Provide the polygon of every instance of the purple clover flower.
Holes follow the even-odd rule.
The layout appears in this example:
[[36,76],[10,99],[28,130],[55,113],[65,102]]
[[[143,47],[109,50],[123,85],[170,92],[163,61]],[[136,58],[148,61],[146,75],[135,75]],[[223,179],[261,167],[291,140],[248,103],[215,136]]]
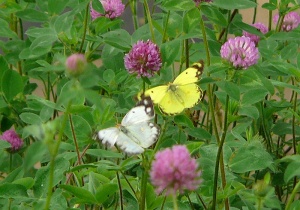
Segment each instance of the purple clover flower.
[[[248,37],[257,45],[260,39],[260,37],[258,35],[252,34],[246,31],[243,31],[243,36]],[[258,29],[261,33],[266,34],[268,32],[268,28],[262,23],[258,23],[260,22],[252,24],[250,24],[254,27]]]
[[141,76],[149,77],[153,76],[154,72],[155,72],[159,71],[162,65],[162,62],[160,52],[158,46],[148,39],[146,42],[142,41],[139,41],[135,44],[133,46],[129,53],[125,55],[124,60],[125,67],[128,71],[130,73],[137,73],[139,78]]
[[125,6],[122,2],[121,0],[100,0],[100,1],[102,5],[104,10],[105,10],[105,14],[102,14],[93,9],[92,4],[90,6],[90,12],[92,19],[93,20],[99,17],[105,16],[106,17],[112,19],[116,18],[122,15],[123,11],[124,13]]
[[172,194],[174,195],[178,190],[180,194],[187,190],[196,190],[199,186],[201,182],[200,177],[201,171],[197,169],[198,165],[195,159],[191,158],[186,146],[180,145],[176,145],[171,148],[168,148],[164,150],[159,152],[155,155],[155,159],[152,164],[150,175],[152,184],[156,187],[156,193],[159,194],[166,189],[166,195]]
[[0,136],[0,140],[1,139],[10,143],[11,145],[11,151],[15,151],[20,149],[22,147],[23,143],[23,142],[18,135],[14,130],[7,130]]
[[[287,14],[286,14],[283,21],[282,28],[280,28],[284,31],[288,32],[296,28],[300,23],[300,15],[296,12],[291,12]],[[273,21],[276,25],[277,23],[279,18],[279,14],[277,14],[273,16]]]
[[228,39],[228,41],[223,44],[220,51],[221,55],[222,58],[228,61],[237,69],[246,69],[250,66],[256,64],[259,58],[259,52],[257,47],[256,47],[254,42],[252,42],[250,38],[242,36],[243,37],[237,37]]
[[67,74],[71,76],[75,76],[75,77],[80,75],[85,70],[87,62],[85,56],[82,54],[75,53],[75,54],[70,55],[67,59],[65,65],[66,65],[67,73]]

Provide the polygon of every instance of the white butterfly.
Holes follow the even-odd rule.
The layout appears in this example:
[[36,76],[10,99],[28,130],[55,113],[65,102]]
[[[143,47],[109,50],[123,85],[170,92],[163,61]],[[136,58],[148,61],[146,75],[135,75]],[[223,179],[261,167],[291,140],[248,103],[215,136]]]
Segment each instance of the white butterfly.
[[98,132],[98,137],[102,142],[104,144],[108,144],[110,147],[116,144],[125,152],[129,154],[139,154],[144,152],[144,148],[148,148],[158,139],[159,133],[159,127],[153,123],[149,122],[154,116],[154,111],[153,104],[149,96],[142,99],[137,105],[128,112],[122,120],[121,124],[114,127],[103,129]]

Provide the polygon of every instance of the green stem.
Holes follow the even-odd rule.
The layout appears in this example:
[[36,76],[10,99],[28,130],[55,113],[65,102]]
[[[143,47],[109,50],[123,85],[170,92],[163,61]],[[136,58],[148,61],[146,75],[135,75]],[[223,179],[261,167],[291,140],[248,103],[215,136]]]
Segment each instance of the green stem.
[[10,173],[12,170],[12,153],[10,153],[9,156],[10,156],[9,169]]
[[152,20],[148,4],[148,1],[146,0],[144,0],[144,4],[147,18],[151,34],[152,40],[155,44],[154,28],[153,30]]
[[297,148],[296,133],[296,116],[295,116],[297,112],[297,101],[298,93],[293,91],[294,93],[294,98],[293,111],[294,113],[292,119],[292,134],[293,144],[294,154],[297,154]]
[[189,40],[187,39],[185,39],[184,42],[185,58],[185,60],[186,68],[190,67],[189,66]]
[[163,32],[162,43],[165,43],[166,39],[167,27],[168,27],[170,12],[170,11],[169,9],[167,15],[166,20],[164,25]]
[[89,14],[89,10],[90,2],[89,2],[86,7],[86,11],[85,15],[84,26],[83,36],[79,51],[80,54],[82,51],[85,39],[87,30],[87,25]]
[[75,133],[75,132],[74,128],[71,114],[69,114],[70,127],[71,127],[72,134],[74,141],[75,148],[77,156],[78,161],[78,165],[81,165],[81,158],[78,145],[77,140]]
[[209,66],[210,66],[210,53],[208,43],[205,27],[204,22],[202,17],[200,8],[199,7],[200,15],[200,25],[202,33],[203,41],[204,46],[206,54],[206,65]]
[[144,156],[142,156],[143,158],[143,163],[144,169],[142,173],[141,188],[141,194],[139,206],[140,208],[138,209],[142,210],[145,210],[145,203],[146,193],[148,177],[148,170],[146,166],[147,164]]
[[285,210],[290,210],[291,205],[294,199],[296,194],[297,194],[297,192],[300,188],[300,182],[298,182],[296,186],[294,188],[288,200],[287,205],[286,204]]
[[116,172],[119,189],[120,197],[120,209],[123,210],[123,199],[122,188],[120,180],[119,174],[120,173]]
[[137,4],[136,2],[138,1],[134,0],[130,0],[129,3],[132,13],[133,22],[134,28],[134,32],[138,27],[138,23],[137,14],[136,10],[137,12]]
[[[225,138],[227,133],[228,121],[227,123],[228,113],[229,97],[227,94],[226,99],[226,100],[224,112],[224,124],[223,131],[222,135],[221,140],[219,143],[219,145],[217,153],[215,168],[214,179],[213,196],[212,209],[215,210],[216,208],[217,195],[218,177],[219,168],[220,160],[223,161],[223,147],[225,140]],[[221,175],[223,187],[225,187],[226,184],[225,171],[220,171],[222,172]],[[226,198],[225,205],[225,209],[229,209],[229,205],[228,198]],[[221,164],[221,168],[223,167],[224,169],[224,162],[222,166]]]
[[[256,20],[257,8],[256,6],[254,9],[253,19],[252,20],[252,24],[254,24]],[[257,3],[257,0],[254,0],[255,3]]]
[[174,208],[172,209],[177,210],[178,210],[178,207],[176,194],[173,194],[172,196],[173,200],[173,204]]
[[47,195],[46,202],[44,209],[47,210],[49,209],[52,195],[52,188],[54,180],[55,163],[55,159],[57,155],[61,141],[63,136],[64,130],[66,126],[68,118],[68,113],[71,105],[71,101],[70,101],[64,114],[60,129],[59,131],[58,138],[54,147],[53,152],[50,152],[51,156],[50,165],[49,178],[48,187],[48,191]]

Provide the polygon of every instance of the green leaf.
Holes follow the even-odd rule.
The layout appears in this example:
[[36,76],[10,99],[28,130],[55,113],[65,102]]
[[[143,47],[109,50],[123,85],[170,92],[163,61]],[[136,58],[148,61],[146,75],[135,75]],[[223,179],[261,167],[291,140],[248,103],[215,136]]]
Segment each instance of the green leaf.
[[67,36],[71,36],[70,32],[70,28],[71,29],[74,17],[74,15],[71,15],[71,12],[67,12],[57,17],[54,23],[54,28],[57,34],[64,32],[65,32]]
[[185,33],[189,33],[190,31],[194,30],[199,27],[200,18],[201,16],[199,10],[197,8],[193,8],[186,13],[183,18],[183,30]]
[[228,23],[226,17],[225,19],[223,12],[222,14],[218,7],[213,7],[206,5],[204,5],[200,7],[201,11],[209,20],[218,25],[225,27],[227,27]]
[[178,125],[187,127],[192,128],[194,127],[193,123],[190,118],[189,118],[185,115],[176,115],[174,118],[174,122]]
[[43,22],[48,20],[48,15],[46,13],[42,12],[32,9],[28,8],[30,9],[25,9],[21,11],[16,12],[16,16],[24,20],[32,22]]
[[259,88],[255,88],[257,89],[251,89],[244,94],[242,100],[242,104],[245,105],[250,105],[264,100],[266,95],[268,94],[268,91],[265,89]]
[[53,42],[57,40],[57,38],[56,36],[47,34],[37,38],[33,41],[29,49],[36,57],[43,55],[47,53],[51,50]]
[[14,180],[22,178],[24,174],[24,171],[22,166],[21,166],[17,168],[8,174],[6,178],[0,182],[1,184],[6,183],[12,183]]
[[191,9],[195,7],[195,3],[193,1],[187,0],[168,0],[166,1],[162,1],[162,5],[160,5],[166,9],[166,10],[181,11],[186,11]]
[[242,105],[239,110],[238,113],[240,115],[242,115],[250,117],[254,119],[258,119],[259,117],[259,113],[258,109],[254,106]]
[[106,183],[108,184],[105,184],[99,187],[96,191],[96,192],[95,196],[98,203],[98,204],[102,204],[103,203],[113,195],[118,189],[118,185],[116,184],[110,183]]
[[23,164],[25,172],[26,171],[27,171],[35,164],[40,161],[41,161],[42,158],[47,152],[48,151],[46,146],[43,142],[39,141],[35,142],[28,147],[24,160],[24,164]]
[[215,6],[220,8],[229,10],[238,9],[245,9],[250,8],[257,7],[257,4],[254,2],[250,0],[237,0],[239,1],[233,0],[214,0],[211,4]]
[[84,188],[80,188],[75,186],[67,185],[60,185],[59,187],[67,191],[73,195],[80,199],[85,203],[97,203],[97,201],[95,197],[92,193],[85,189]]
[[107,33],[104,34],[103,37],[104,42],[118,49],[122,50],[127,51],[131,48],[130,45],[131,38],[130,34],[126,31],[122,29],[116,29],[118,30],[111,31]]
[[275,4],[269,3],[264,3],[262,6],[262,8],[272,11],[278,8],[277,7]]
[[229,166],[232,171],[236,173],[243,173],[251,171],[260,170],[268,168],[273,168],[273,160],[271,156],[268,152],[266,152],[263,146],[259,141],[253,140],[235,151],[232,156],[232,157],[229,162]]
[[48,0],[48,12],[51,14],[59,14],[64,11],[64,10],[66,6],[69,2],[68,0],[60,1],[62,0]]
[[5,148],[10,148],[11,146],[12,145],[8,142],[3,140],[0,140],[0,150],[7,149]]
[[22,76],[20,76],[16,71],[10,70],[8,70],[4,72],[4,73],[1,80],[1,87],[4,94],[7,100],[10,101],[18,94],[22,92],[23,90],[24,85],[23,84]]
[[280,50],[282,59],[286,60],[287,59],[291,59],[296,58],[296,57],[298,54],[298,46],[295,42],[291,42],[282,49]]
[[34,183],[34,179],[31,177],[26,177],[24,178],[18,179],[13,182],[13,184],[18,184],[23,186],[27,189],[31,189],[29,188],[33,187]]
[[4,21],[6,20],[0,19],[1,30],[0,31],[0,37],[4,37],[9,38],[18,39],[18,37],[16,33],[12,30],[9,27],[9,26],[8,22]]
[[194,137],[199,140],[210,140],[211,138],[211,134],[207,131],[204,129],[200,127],[196,127],[198,128],[189,128],[185,129],[188,134],[193,137]]
[[119,153],[108,150],[98,149],[89,149],[86,151],[86,155],[87,154],[97,157],[102,158],[122,158],[125,156],[121,153]]
[[113,82],[115,78],[115,74],[113,70],[109,69],[108,69],[104,71],[103,74],[103,79],[108,83],[109,83]]
[[30,125],[36,124],[37,125],[42,123],[42,122],[41,118],[37,115],[33,113],[27,112],[25,112],[19,115],[22,121]]
[[81,146],[89,140],[91,139],[91,136],[92,130],[89,124],[83,117],[76,115],[72,115],[71,119],[72,121],[72,126],[73,126],[72,128],[69,120],[68,123],[65,129],[65,133],[68,138],[73,140],[74,139],[72,130],[73,130],[76,137],[77,141],[79,144],[79,146]]
[[300,175],[300,161],[299,159],[294,161],[293,161],[290,163],[288,165],[284,173],[284,181],[287,183],[293,178]]
[[24,186],[18,184],[6,183],[1,185],[0,186],[0,198],[16,199],[26,197],[28,197],[27,190]]
[[56,31],[54,29],[46,27],[47,28],[43,28],[31,27],[33,28],[29,28],[25,33],[30,37],[36,38],[45,36],[46,35],[56,36]]
[[215,83],[230,96],[228,97],[230,97],[235,100],[238,101],[240,100],[240,93],[239,89],[237,85],[231,82],[227,81],[223,81]]
[[180,40],[176,39],[169,41],[162,44],[161,47],[161,53],[162,59],[165,63],[166,61],[166,66],[169,66],[174,63],[174,62],[178,55],[180,51],[180,48],[181,44]]

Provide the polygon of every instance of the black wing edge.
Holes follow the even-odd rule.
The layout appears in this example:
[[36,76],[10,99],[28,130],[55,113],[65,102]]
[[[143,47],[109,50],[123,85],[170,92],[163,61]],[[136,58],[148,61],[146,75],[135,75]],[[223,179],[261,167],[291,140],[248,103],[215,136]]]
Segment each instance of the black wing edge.
[[192,67],[197,69],[198,70],[197,72],[197,76],[198,78],[201,74],[202,76],[202,74],[204,70],[204,61],[203,60],[199,60],[197,63],[193,63],[192,66]]
[[142,93],[141,98],[137,103],[136,106],[145,106],[145,110],[148,115],[153,116],[154,116],[154,106],[151,98],[149,97],[151,96],[146,96],[143,94]]

